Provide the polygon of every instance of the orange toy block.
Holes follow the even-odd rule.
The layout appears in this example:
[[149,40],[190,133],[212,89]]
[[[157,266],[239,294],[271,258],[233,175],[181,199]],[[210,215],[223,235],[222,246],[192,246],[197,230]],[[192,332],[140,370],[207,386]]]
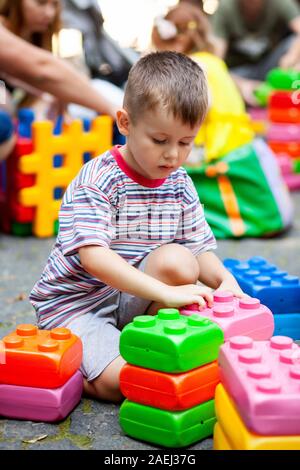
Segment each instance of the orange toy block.
[[11,385],[18,385],[31,387],[50,388],[57,388],[61,386],[77,371],[80,366],[82,358],[82,344],[80,339],[76,336],[67,328],[57,328],[50,330],[39,330],[36,326],[29,324],[22,324],[17,326],[16,330],[3,338],[0,345],[1,352],[0,357],[0,383]]
[[171,374],[126,364],[121,370],[120,377],[120,387],[123,395],[131,401],[157,408],[174,411],[183,410],[190,408],[214,398],[215,389],[220,380],[218,371],[217,360],[201,367],[179,374]]

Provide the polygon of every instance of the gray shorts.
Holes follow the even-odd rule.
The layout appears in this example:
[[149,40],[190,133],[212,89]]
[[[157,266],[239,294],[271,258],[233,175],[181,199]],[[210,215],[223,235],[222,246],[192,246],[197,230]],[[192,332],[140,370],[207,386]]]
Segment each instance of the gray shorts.
[[[80,370],[88,381],[92,381],[101,374],[106,367],[120,354],[119,349],[119,339],[122,328],[127,324],[132,321],[135,316],[144,314],[151,302],[151,301],[139,298],[123,292],[118,292],[103,302],[100,307],[75,319],[66,325],[72,332],[81,338],[83,345],[83,358]],[[144,272],[147,256],[135,267]]]

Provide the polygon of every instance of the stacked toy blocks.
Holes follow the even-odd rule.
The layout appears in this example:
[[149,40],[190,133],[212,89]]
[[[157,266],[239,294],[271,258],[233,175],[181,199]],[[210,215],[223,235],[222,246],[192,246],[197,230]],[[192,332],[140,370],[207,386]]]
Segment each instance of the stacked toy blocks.
[[68,328],[57,328],[50,330],[39,330],[36,326],[29,324],[21,324],[11,333],[4,337],[0,343],[0,415],[11,418],[51,422],[60,420],[66,417],[79,402],[81,398],[83,383],[82,375],[79,369],[82,358],[82,344],[79,338],[71,333]]
[[268,80],[273,89],[268,99],[268,116],[270,123],[267,135],[267,140],[270,147],[278,157],[278,161],[284,178],[289,188],[293,190],[300,188],[300,73],[293,71],[286,71],[278,69],[274,69],[269,73]]
[[268,308],[260,303],[259,299],[248,297],[250,298],[237,299],[232,293],[225,291],[215,291],[213,297],[213,306],[204,308],[200,310],[198,304],[193,304],[180,309],[181,314],[189,316],[194,313],[208,318],[217,324],[223,330],[225,341],[233,336],[240,335],[247,335],[252,338],[258,340],[262,340],[269,339],[272,335],[274,331],[274,321],[272,313]]
[[263,257],[253,257],[245,261],[241,261],[229,258],[224,260],[225,267],[234,275],[243,291],[249,295],[257,298],[272,311],[274,315],[275,327],[275,334],[280,334],[290,336],[294,339],[300,339],[300,283],[298,277],[289,275],[287,272],[281,270],[276,266],[267,262]]
[[12,156],[7,161],[6,203],[2,209],[2,219],[4,219],[4,230],[19,235],[33,234],[39,237],[53,236],[58,230],[58,213],[64,191],[86,161],[87,157],[92,158],[101,154],[112,146],[112,119],[107,116],[97,117],[91,124],[90,129],[84,129],[81,121],[77,120],[68,125],[62,127],[61,131],[57,136],[52,121],[34,122],[27,116],[28,122],[23,122],[19,128],[21,133]]
[[222,330],[208,319],[195,315],[188,317],[180,316],[178,309],[161,309],[156,316],[139,316],[123,329],[120,339],[120,353],[127,362],[120,373],[120,388],[126,399],[120,408],[120,423],[123,431],[131,437],[168,447],[184,447],[211,435],[215,424],[214,395],[216,386],[219,381],[217,364],[218,350],[224,339]]
[[268,341],[254,341],[250,338],[245,336],[237,336],[232,338],[220,348],[219,363],[221,384],[217,386],[215,399],[217,422],[214,432],[214,449],[221,450],[300,450],[300,349],[291,338],[284,336],[274,336]]

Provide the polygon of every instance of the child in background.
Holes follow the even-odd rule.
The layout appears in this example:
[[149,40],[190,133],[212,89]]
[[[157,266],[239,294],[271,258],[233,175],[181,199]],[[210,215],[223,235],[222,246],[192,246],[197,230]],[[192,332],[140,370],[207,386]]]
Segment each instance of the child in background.
[[83,361],[81,369],[85,378],[84,389],[89,396],[118,402],[122,397],[119,387],[119,372],[125,361],[119,355],[119,331],[137,315],[155,314],[160,307],[179,307],[197,302],[201,307],[212,302],[211,289],[197,284],[198,280],[211,288],[229,290],[240,298],[243,294],[235,280],[212,251],[216,248],[215,239],[207,223],[194,185],[182,166],[191,151],[193,141],[206,114],[208,103],[207,85],[202,69],[187,56],[173,52],[160,52],[144,56],[131,69],[125,92],[124,107],[117,112],[117,123],[120,133],[126,137],[126,145],[115,147],[86,164],[66,190],[59,215],[59,234],[41,278],[32,289],[30,299],[36,310],[39,327],[47,329],[65,325],[81,338],[83,345]]
[[[206,120],[195,140],[196,146],[204,145],[204,161],[210,161],[221,157],[236,148],[252,141],[254,136],[249,117],[246,113],[245,105],[241,95],[229,72],[225,63],[214,55],[214,46],[215,40],[211,33],[211,27],[206,17],[200,9],[186,2],[182,2],[171,9],[164,17],[156,19],[152,32],[152,42],[156,50],[170,50],[187,54],[203,68],[207,78],[210,95],[210,105]],[[188,163],[199,165],[198,153],[202,159],[202,154],[195,149]]]

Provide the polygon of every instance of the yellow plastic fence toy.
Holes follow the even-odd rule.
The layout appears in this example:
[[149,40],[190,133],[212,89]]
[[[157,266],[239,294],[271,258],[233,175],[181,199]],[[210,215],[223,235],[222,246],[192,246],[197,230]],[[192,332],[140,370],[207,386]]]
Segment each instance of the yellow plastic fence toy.
[[[26,207],[36,207],[35,219],[33,225],[33,233],[39,237],[53,236],[54,223],[57,219],[61,200],[54,200],[54,188],[61,188],[65,189],[81,168],[83,164],[83,156],[84,152],[90,152],[92,157],[99,155],[109,149],[112,145],[112,119],[108,116],[101,116],[93,120],[90,132],[83,132],[81,121],[74,121],[64,129],[62,135],[53,135],[53,123],[49,121],[33,123],[33,137],[34,153],[20,157],[19,169],[23,174],[36,174],[36,182],[34,186],[21,189],[19,195],[19,202]],[[63,167],[53,167],[53,157],[58,154],[63,154]]]

